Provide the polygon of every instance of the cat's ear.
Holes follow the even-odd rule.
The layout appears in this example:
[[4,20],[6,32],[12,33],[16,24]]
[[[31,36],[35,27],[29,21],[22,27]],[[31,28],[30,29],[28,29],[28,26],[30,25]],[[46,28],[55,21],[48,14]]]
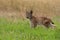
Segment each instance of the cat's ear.
[[33,11],[31,9],[30,13],[33,14]]

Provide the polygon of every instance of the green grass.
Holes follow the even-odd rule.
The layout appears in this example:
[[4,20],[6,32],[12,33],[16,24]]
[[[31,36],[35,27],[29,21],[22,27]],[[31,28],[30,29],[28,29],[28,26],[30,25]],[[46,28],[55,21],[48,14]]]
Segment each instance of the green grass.
[[19,19],[15,22],[11,20],[11,21],[6,20],[8,19],[0,18],[0,40],[60,40],[60,26],[59,28],[60,24],[59,26],[60,23],[56,22],[58,21],[54,21],[57,26],[55,30],[43,28],[44,27],[38,27],[34,29],[35,28],[30,28],[29,23],[29,21],[27,20],[21,20]]

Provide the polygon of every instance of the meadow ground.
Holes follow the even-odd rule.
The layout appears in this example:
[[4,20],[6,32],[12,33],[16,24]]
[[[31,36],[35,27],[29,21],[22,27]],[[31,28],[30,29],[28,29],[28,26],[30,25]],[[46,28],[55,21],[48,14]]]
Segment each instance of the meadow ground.
[[60,40],[60,23],[56,21],[56,18],[54,18],[54,20],[52,21],[54,21],[56,26],[57,26],[55,30],[49,29],[47,29],[41,26],[37,27],[34,29],[33,28],[31,29],[29,25],[29,21],[28,20],[24,20],[18,19],[15,21],[14,21],[11,19],[10,21],[5,18],[0,18],[0,40]]
[[[59,16],[60,12],[60,0],[0,0],[0,40],[60,40],[60,14]],[[33,28],[31,29],[29,25],[29,21],[26,19],[25,21],[26,16],[25,18],[25,14],[27,9],[28,11],[32,9],[33,11],[33,15],[36,16],[46,16],[52,18],[52,19],[54,22],[56,26],[56,29],[54,30],[50,29],[46,29],[46,28],[41,26],[37,27],[34,29]],[[15,19],[16,18],[18,19]]]

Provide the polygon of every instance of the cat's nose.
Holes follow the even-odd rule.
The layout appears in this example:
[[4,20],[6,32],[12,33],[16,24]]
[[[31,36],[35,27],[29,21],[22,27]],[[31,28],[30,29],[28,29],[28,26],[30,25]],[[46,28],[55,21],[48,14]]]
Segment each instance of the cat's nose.
[[26,18],[28,18],[27,16]]

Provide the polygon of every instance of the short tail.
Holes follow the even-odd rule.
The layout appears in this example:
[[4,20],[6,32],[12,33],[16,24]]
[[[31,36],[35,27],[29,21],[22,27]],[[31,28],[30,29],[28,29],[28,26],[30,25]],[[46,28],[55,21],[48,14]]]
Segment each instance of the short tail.
[[52,25],[53,24],[55,23],[51,21]]
[[54,23],[50,18],[49,22],[50,20],[50,23],[54,24]]

